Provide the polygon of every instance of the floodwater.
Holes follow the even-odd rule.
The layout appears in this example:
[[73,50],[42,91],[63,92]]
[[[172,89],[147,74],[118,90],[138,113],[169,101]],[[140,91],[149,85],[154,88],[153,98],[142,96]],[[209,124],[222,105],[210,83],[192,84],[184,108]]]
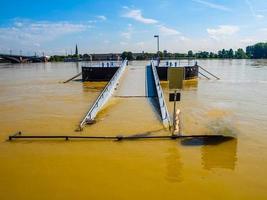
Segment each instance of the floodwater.
[[[113,98],[99,115],[96,124],[86,127],[83,132],[74,132],[80,121],[106,83],[83,83],[76,81],[64,84],[62,82],[80,71],[80,66],[75,63],[59,63],[8,65],[1,64],[0,69],[0,199],[112,199],[240,199],[267,199],[267,124],[267,60],[200,60],[199,64],[221,78],[221,80],[207,80],[203,78],[198,81],[198,86],[184,89],[178,106],[182,114],[182,130],[184,134],[223,134],[237,139],[222,141],[181,140],[97,141],[56,141],[6,141],[9,135],[19,131],[26,135],[98,135],[169,134],[161,125],[158,114],[150,99],[138,98],[122,98],[123,94],[139,95],[131,83],[132,91],[127,91],[123,85],[117,89],[121,94]],[[143,78],[142,70],[136,66],[145,66],[148,62],[135,62],[128,66]],[[162,83],[167,98],[168,93],[168,83]],[[140,83],[137,79],[136,88],[141,88]],[[172,103],[168,103],[168,108],[172,112]],[[131,69],[127,76],[131,77]]]

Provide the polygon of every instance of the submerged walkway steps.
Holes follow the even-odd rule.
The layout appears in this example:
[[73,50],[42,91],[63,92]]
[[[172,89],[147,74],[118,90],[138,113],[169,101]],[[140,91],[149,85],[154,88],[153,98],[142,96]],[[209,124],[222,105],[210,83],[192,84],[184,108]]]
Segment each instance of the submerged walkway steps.
[[93,121],[98,113],[108,101],[113,94],[118,83],[122,75],[125,70],[127,64],[127,60],[126,59],[118,69],[112,78],[108,83],[89,110],[81,122],[79,126],[80,130],[86,125],[84,124],[90,123]]
[[165,128],[170,128],[171,126],[171,122],[167,106],[165,100],[164,95],[160,82],[157,71],[155,65],[157,65],[153,62],[156,62],[152,60],[151,63],[151,65],[153,73],[155,85],[156,87],[158,100],[160,108],[162,122]]

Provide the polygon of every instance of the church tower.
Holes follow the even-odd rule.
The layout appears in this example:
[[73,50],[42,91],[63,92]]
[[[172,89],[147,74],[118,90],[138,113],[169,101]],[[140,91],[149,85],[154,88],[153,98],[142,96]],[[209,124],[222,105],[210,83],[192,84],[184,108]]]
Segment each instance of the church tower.
[[75,54],[76,56],[80,55],[78,53],[78,48],[76,43]]

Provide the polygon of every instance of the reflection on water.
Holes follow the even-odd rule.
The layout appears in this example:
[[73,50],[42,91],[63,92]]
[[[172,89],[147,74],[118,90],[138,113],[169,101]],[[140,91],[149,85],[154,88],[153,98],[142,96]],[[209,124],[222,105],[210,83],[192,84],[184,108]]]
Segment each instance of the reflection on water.
[[260,68],[267,67],[267,60],[263,59],[259,59],[261,60],[256,60],[250,65],[257,67],[255,68]]
[[[197,79],[192,79],[188,80],[184,80],[183,83],[183,90],[197,90],[199,82],[199,80]],[[169,82],[167,81],[161,81],[161,86],[163,90],[167,92],[168,91],[170,91],[169,86]]]
[[183,164],[181,160],[179,149],[175,146],[171,146],[173,147],[168,148],[166,158],[166,165],[167,170],[166,177],[167,181],[172,182],[181,182],[183,181],[182,172]]
[[76,62],[75,65],[76,66],[76,70],[77,74],[80,73],[80,66],[79,62]]
[[183,89],[186,89],[184,90],[189,89],[196,89],[198,86],[198,79],[196,78],[197,79],[184,80],[183,83]]
[[86,92],[95,92],[93,91],[100,93],[101,90],[106,86],[107,82],[85,82],[81,83],[83,84],[83,91]]
[[234,170],[237,160],[237,139],[234,139],[234,138],[215,146],[207,145],[202,146],[202,151],[201,149],[202,157],[202,164],[204,169],[210,170],[214,168],[221,168]]
[[182,145],[187,146],[201,146],[201,153],[202,165],[204,169],[210,170],[216,168],[221,168],[234,170],[237,160],[237,139],[232,137],[216,136],[215,137],[211,137],[195,138],[184,139],[181,141]]
[[214,135],[215,136],[196,137],[186,138],[181,140],[181,144],[185,146],[194,146],[211,145],[218,145],[231,140],[234,140],[234,138],[232,137],[223,136],[219,135],[218,136]]
[[[201,147],[201,150],[196,154],[200,153],[201,160],[201,164],[204,170],[227,169],[234,170],[238,159],[237,154],[237,139],[232,137],[217,136],[213,137],[190,138],[182,139],[181,142],[182,146],[187,146],[192,148],[195,147]],[[183,161],[181,157],[180,148],[176,146],[172,146],[167,149],[166,156],[165,161],[166,159],[166,181],[173,183],[180,182],[184,181],[183,172],[183,168],[187,168],[189,164],[184,164],[184,159]],[[186,153],[183,155],[186,156]]]

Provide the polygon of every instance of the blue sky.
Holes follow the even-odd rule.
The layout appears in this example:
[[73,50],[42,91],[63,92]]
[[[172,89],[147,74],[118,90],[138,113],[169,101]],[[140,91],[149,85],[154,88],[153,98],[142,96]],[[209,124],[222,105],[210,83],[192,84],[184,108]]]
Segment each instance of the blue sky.
[[97,53],[120,52],[127,50],[135,52],[156,52],[156,44],[153,34],[160,34],[160,49],[172,52],[185,52],[189,50],[198,51],[203,50],[216,51],[222,48],[242,48],[254,43],[267,40],[267,0],[145,0],[141,1],[133,0],[72,0],[48,0],[43,2],[26,0],[12,0],[1,2],[0,13],[0,51],[6,53],[12,50],[13,54],[21,51],[25,54],[39,53],[44,52],[48,55],[55,54],[64,54],[73,52],[76,42],[81,53]]

